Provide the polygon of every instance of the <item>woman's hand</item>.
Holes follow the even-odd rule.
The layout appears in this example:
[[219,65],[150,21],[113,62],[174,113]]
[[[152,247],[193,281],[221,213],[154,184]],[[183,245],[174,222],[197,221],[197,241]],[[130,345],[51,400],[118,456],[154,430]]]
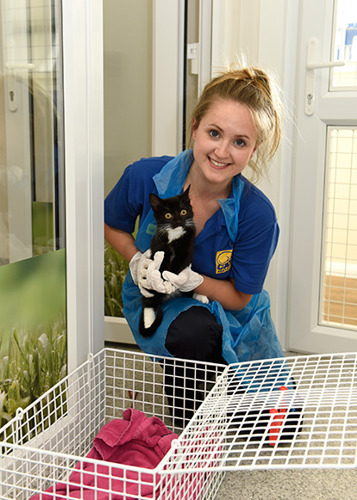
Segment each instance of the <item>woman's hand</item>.
[[155,253],[152,260],[150,248],[143,254],[139,251],[135,254],[129,263],[129,267],[135,284],[139,287],[140,291],[144,297],[153,297],[153,293],[150,292],[150,290],[165,294],[172,294],[176,289],[171,283],[163,279],[160,270],[161,265],[164,258],[164,252],[160,251]]
[[191,264],[178,274],[175,274],[169,271],[163,271],[162,275],[164,279],[171,283],[174,288],[182,292],[188,292],[193,290],[203,282],[203,277],[199,274],[191,270]]

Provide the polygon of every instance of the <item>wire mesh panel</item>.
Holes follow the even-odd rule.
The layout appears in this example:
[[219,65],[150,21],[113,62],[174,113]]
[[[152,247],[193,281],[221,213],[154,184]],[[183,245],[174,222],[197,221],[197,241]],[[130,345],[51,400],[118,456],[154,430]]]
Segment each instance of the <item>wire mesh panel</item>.
[[106,349],[106,411],[105,416],[107,420],[121,416],[123,408],[132,407],[143,412],[148,415],[153,415],[162,419],[169,428],[178,432],[182,431],[213,386],[218,376],[227,367],[218,364],[195,362],[183,359],[157,357],[139,353]]
[[356,354],[336,354],[328,356],[311,356],[252,362],[228,367],[181,436],[174,454],[170,458],[171,466],[197,471],[208,470],[212,467],[217,470],[304,468],[355,468],[357,463],[357,369]]
[[[94,356],[25,410],[19,410],[15,418],[0,430],[0,496],[3,500],[38,498],[45,500],[65,498],[88,498],[197,500],[215,498],[226,470],[301,468],[356,468],[357,438],[357,354],[340,354],[264,360],[226,366],[150,356],[140,353],[106,349]],[[93,444],[104,427],[122,418],[124,412],[144,414],[157,425],[158,419],[165,427],[164,439],[170,435],[170,446],[156,465],[141,467],[98,458],[93,453]],[[139,428],[145,428],[145,421]]]
[[327,131],[327,155],[325,189],[326,193],[324,215],[324,257],[321,262],[321,289],[320,324],[349,329],[355,329],[357,322],[357,146],[357,127],[328,126]]
[[143,412],[147,417],[159,417],[171,431],[179,434],[212,388],[218,376],[226,368],[222,365],[200,363],[168,358],[159,358],[135,352],[106,349],[95,355],[90,355],[87,361],[26,409],[19,409],[15,418],[0,430],[0,499],[28,499],[41,493],[43,500],[62,498],[89,498],[100,498],[106,494],[115,498],[149,498],[182,499],[205,498],[205,491],[211,495],[213,490],[217,490],[222,476],[212,473],[209,481],[192,481],[192,474],[178,473],[169,479],[157,473],[155,468],[141,468],[91,458],[90,454],[93,449],[93,441],[105,424],[123,416],[123,410],[130,408]]

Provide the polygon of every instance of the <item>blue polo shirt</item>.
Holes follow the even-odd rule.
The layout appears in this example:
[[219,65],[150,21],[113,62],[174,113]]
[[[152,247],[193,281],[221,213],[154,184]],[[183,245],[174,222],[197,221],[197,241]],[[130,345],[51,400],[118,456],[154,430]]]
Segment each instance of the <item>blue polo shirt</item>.
[[[203,229],[196,238],[192,268],[197,272],[218,279],[233,278],[237,289],[248,294],[257,294],[262,291],[269,264],[277,245],[279,229],[274,208],[266,196],[240,173],[234,180],[231,194],[226,200],[220,200],[220,208],[206,223]],[[142,159],[128,166],[116,185],[105,200],[105,221],[107,225],[130,233],[134,231],[136,219],[140,217],[139,228],[150,214],[149,194],[153,192],[162,197],[172,196],[182,191],[183,184],[193,160],[192,152],[189,150],[176,157],[180,159],[175,162],[172,157],[167,156]],[[154,224],[149,224],[146,231],[151,238],[155,229]],[[137,240],[136,244],[141,251],[145,251],[148,246]]]

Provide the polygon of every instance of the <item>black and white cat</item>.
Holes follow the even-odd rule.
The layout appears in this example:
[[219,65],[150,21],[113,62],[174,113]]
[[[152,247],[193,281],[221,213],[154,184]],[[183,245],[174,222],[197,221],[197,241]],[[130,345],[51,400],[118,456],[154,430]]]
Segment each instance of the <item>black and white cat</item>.
[[[166,270],[176,274],[178,274],[190,265],[192,261],[195,240],[196,230],[193,218],[193,212],[189,196],[189,191],[190,186],[181,194],[170,198],[162,199],[153,193],[151,193],[149,198],[157,224],[157,228],[150,245],[151,257],[157,252],[164,251],[164,258],[159,269],[161,273]],[[164,300],[173,296],[152,290],[147,290],[154,296],[150,297],[142,297],[143,311],[140,319],[139,330],[144,337],[151,337],[162,321],[162,314],[161,304]],[[206,297],[195,294],[198,300],[206,303]],[[187,292],[188,295],[193,296],[193,292]]]

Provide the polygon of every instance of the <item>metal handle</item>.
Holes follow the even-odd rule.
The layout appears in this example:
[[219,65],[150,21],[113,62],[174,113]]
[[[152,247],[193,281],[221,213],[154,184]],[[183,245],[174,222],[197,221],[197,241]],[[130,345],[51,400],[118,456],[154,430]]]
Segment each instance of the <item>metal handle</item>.
[[317,69],[328,68],[339,66],[344,66],[346,62],[342,61],[328,61],[330,62],[320,63],[311,63],[306,65],[306,69],[311,70]]
[[344,66],[346,62],[342,61],[337,61],[317,62],[319,42],[316,38],[312,38],[309,42],[307,48],[306,76],[305,93],[305,113],[310,116],[314,113],[315,107],[315,70],[318,69],[330,68],[338,66]]

